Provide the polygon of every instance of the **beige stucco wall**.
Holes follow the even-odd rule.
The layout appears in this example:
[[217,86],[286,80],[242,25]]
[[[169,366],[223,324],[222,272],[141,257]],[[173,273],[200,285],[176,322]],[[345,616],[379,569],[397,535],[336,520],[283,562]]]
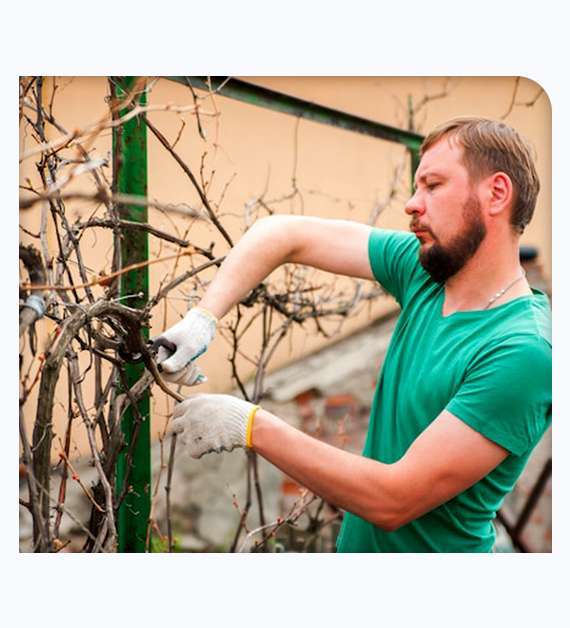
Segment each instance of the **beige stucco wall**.
[[[409,188],[409,165],[401,146],[310,122],[218,96],[204,101],[201,121],[207,141],[200,139],[193,115],[154,111],[148,117],[171,142],[177,137],[183,119],[186,125],[175,148],[197,176],[203,160],[210,201],[220,204],[221,221],[236,242],[257,214],[244,216],[244,209],[265,191],[265,200],[278,199],[291,194],[293,175],[300,196],[272,204],[274,211],[367,221],[373,207],[387,198],[396,166],[406,160],[395,199],[383,211],[376,224],[381,227],[406,229],[407,221],[403,211]],[[515,80],[511,77],[406,78],[358,77],[244,77],[251,82],[395,126],[406,126],[409,95],[416,106],[426,96],[448,91],[445,97],[431,99],[416,116],[417,131],[424,133],[443,120],[458,115],[478,115],[497,118],[509,111]],[[542,188],[534,220],[522,237],[522,243],[538,245],[547,277],[551,275],[551,119],[548,99],[543,93],[532,107],[516,104],[506,119],[534,143]],[[105,78],[58,78],[54,110],[57,119],[68,129],[81,128],[105,115],[107,86]],[[149,198],[164,203],[179,203],[199,207],[199,199],[188,178],[149,132],[148,149]],[[149,221],[160,229],[185,235],[194,243],[207,248],[214,241],[216,254],[227,253],[227,245],[210,225],[150,209]],[[233,389],[228,357],[229,347],[220,334],[200,362],[210,381],[199,389],[209,393]],[[274,354],[273,370],[332,341],[316,335],[311,324],[296,329]],[[86,267],[94,273],[111,268],[111,234],[99,228],[85,233],[82,245]],[[154,312],[151,330],[155,335],[182,316],[193,285],[185,285]],[[339,322],[325,322],[325,329],[334,334],[333,341],[361,327],[395,307],[391,300],[383,299],[369,307],[365,306],[335,334]],[[191,95],[186,87],[162,80],[150,84],[149,104],[192,105]],[[162,429],[171,406],[159,391],[153,397],[153,434]],[[66,392],[63,380],[58,387],[54,429],[60,435],[65,418]],[[111,132],[106,130],[92,145],[91,158],[111,156]],[[151,265],[151,295],[173,268],[172,261]],[[254,324],[244,339],[243,352],[254,357],[259,350],[260,327]],[[523,78],[517,90],[516,102],[524,103],[533,99],[541,87]],[[34,232],[39,229],[40,206],[20,214],[20,224]],[[150,258],[176,253],[177,247],[150,237]],[[70,217],[91,216],[96,206],[83,202],[68,203]],[[28,177],[37,183],[33,157],[21,165],[21,183]],[[67,189],[95,190],[87,174],[72,182]],[[26,421],[31,430],[36,402],[32,395],[25,408]],[[317,272],[310,274],[314,283],[333,282],[334,276]],[[21,133],[22,153],[35,145],[29,133]],[[81,430],[75,430],[76,454],[86,450]],[[41,337],[53,330],[53,323],[44,319],[37,327]],[[251,365],[244,359],[238,365],[245,378],[251,371]],[[338,279],[335,287],[351,289],[351,280]],[[189,258],[181,259],[176,272],[189,268]],[[51,252],[56,252],[55,233],[49,230]],[[214,271],[200,275],[202,280],[211,279]],[[33,240],[20,231],[22,243]],[[46,103],[54,82],[48,81]],[[106,168],[106,177],[111,180],[111,167]],[[88,399],[92,399],[92,392],[86,389]],[[60,132],[50,129],[53,138]]]

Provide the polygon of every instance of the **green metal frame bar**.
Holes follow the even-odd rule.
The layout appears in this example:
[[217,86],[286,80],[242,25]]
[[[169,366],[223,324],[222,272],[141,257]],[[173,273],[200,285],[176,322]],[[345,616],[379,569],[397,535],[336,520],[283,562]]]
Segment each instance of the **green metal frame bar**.
[[165,78],[178,83],[204,90],[214,90],[221,95],[254,105],[335,127],[385,140],[403,145],[409,150],[411,163],[411,191],[414,187],[414,177],[419,161],[419,150],[424,138],[419,134],[350,114],[263,87],[252,84],[242,80],[230,77],[212,77],[170,76]]
[[236,99],[254,105],[336,127],[404,145],[412,152],[418,152],[424,137],[414,132],[404,130],[340,111],[321,105],[246,82],[242,80],[229,77],[211,77],[169,76],[168,79],[184,85],[189,85],[204,90],[217,90],[220,95]]
[[[145,552],[148,548],[148,524],[150,513],[151,495],[150,424],[150,401],[148,391],[139,401],[136,409],[130,408],[123,415],[122,428],[125,439],[125,446],[118,459],[116,482],[118,495],[122,489],[127,472],[128,490],[118,512],[118,552]],[[114,178],[117,192],[147,197],[147,131],[143,120],[136,117],[113,130]],[[134,308],[143,308],[149,299],[149,282],[148,267],[120,275],[120,294],[123,303]],[[130,230],[121,241],[121,267],[148,260],[148,234],[144,231]],[[147,207],[139,205],[120,205],[119,214],[122,219],[139,222],[147,222]],[[115,82],[115,96],[122,99],[135,84],[137,77],[123,77]],[[125,369],[128,387],[134,385],[144,373],[144,364],[127,364]],[[134,98],[141,105],[146,105],[146,88]],[[119,110],[119,116],[127,114],[129,109]],[[131,457],[130,472],[127,463],[129,450]],[[148,329],[144,329],[144,335],[148,340]]]

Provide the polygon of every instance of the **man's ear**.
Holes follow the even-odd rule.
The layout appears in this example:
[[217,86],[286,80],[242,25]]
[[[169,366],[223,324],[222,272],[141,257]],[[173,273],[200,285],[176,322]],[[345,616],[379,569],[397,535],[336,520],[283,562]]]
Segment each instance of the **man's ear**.
[[486,179],[487,189],[489,202],[488,211],[491,216],[495,216],[511,207],[514,196],[514,191],[512,182],[509,176],[503,172],[495,172]]

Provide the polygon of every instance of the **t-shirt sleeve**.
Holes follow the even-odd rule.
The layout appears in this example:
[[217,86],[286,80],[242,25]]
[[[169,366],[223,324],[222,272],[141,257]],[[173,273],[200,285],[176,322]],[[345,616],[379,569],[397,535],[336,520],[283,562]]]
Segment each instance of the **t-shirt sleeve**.
[[399,304],[403,306],[407,290],[415,277],[421,269],[418,256],[418,241],[412,233],[375,228],[370,233],[368,244],[369,259],[374,276],[386,291],[396,298]]
[[515,455],[521,455],[534,447],[550,423],[552,396],[552,365],[551,346],[541,337],[523,336],[499,344],[489,349],[473,361],[459,390],[447,405],[446,409],[469,426]]

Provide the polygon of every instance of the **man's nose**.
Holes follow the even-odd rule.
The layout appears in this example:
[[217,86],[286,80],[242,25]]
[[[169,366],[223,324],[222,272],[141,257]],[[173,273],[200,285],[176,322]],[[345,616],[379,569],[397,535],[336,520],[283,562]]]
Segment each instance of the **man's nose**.
[[422,215],[425,213],[425,208],[423,203],[417,190],[407,202],[405,206],[405,212],[409,215],[416,213]]

